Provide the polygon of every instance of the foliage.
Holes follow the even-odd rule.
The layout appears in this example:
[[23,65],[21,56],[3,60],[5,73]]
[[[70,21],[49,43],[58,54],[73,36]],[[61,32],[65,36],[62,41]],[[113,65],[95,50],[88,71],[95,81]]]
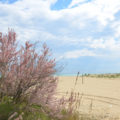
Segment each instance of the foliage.
[[7,96],[12,99],[12,100],[14,104],[18,104],[23,102],[26,101],[27,105],[36,104],[44,106],[44,108],[48,107],[49,108],[54,108],[53,105],[55,106],[55,99],[54,97],[58,80],[56,76],[55,78],[54,75],[55,71],[56,73],[55,64],[56,66],[55,59],[52,59],[49,48],[44,43],[42,49],[41,49],[38,54],[35,50],[34,45],[27,42],[26,41],[25,46],[18,46],[16,38],[16,33],[12,30],[8,30],[8,34],[4,35],[0,32],[0,103],[5,96]]
[[85,77],[90,77],[103,78],[120,78],[120,73],[107,73],[105,74],[84,74]]
[[[0,120],[98,120],[93,116],[92,116],[85,114],[81,114],[77,111],[80,106],[80,97],[81,97],[79,93],[78,94],[74,93],[74,88],[70,95],[66,94],[65,96],[60,99],[59,99],[55,97],[58,80],[57,77],[54,77],[54,73],[56,72],[55,66],[56,64],[55,59],[52,59],[49,49],[46,45],[45,43],[42,48],[42,49],[39,53],[39,55],[35,50],[34,45],[29,43],[30,42],[26,42],[24,46],[19,47],[16,40],[16,33],[12,30],[8,30],[8,34],[4,35],[0,32]],[[78,78],[77,76],[76,80],[75,85],[76,86]]]
[[5,96],[6,95],[13,97],[13,99],[17,102],[19,102],[21,98],[23,98],[27,96],[25,95],[30,95],[30,102],[37,102],[40,100],[41,103],[44,104],[48,103],[47,99],[51,100],[54,94],[57,82],[57,78],[52,75],[56,72],[55,68],[55,60],[53,59],[49,59],[50,57],[49,50],[45,44],[43,45],[43,49],[41,50],[41,54],[36,53],[34,47],[33,49],[33,44],[31,44],[28,42],[26,42],[25,47],[22,46],[19,50],[16,42],[16,33],[12,30],[11,29],[8,33],[8,35],[2,35],[2,33],[1,32],[0,39],[0,75],[1,73],[0,82],[0,91],[1,97]]

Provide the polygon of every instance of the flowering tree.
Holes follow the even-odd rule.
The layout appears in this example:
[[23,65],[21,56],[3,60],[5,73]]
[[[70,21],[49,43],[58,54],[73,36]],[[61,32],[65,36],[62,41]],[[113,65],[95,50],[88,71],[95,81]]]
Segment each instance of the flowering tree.
[[4,95],[11,96],[14,100],[16,102],[20,102],[20,100],[26,97],[27,97],[28,101],[43,104],[49,104],[49,102],[53,100],[53,95],[54,95],[57,83],[57,78],[52,75],[56,72],[55,65],[55,60],[50,57],[51,55],[49,52],[49,50],[45,44],[44,44],[40,54],[36,53],[35,48],[34,50],[33,45],[28,42],[25,43],[25,46],[22,46],[18,51],[18,45],[16,42],[16,34],[13,30],[9,30],[7,35],[2,35],[2,33],[0,33],[0,95],[1,99]]
[[[16,104],[13,103],[23,102],[21,101],[26,100],[27,100],[27,110],[31,109],[32,112],[31,106],[35,103],[35,104],[40,105],[40,112],[42,109],[42,112],[47,113],[48,116],[52,118],[57,118],[62,120],[68,116],[68,120],[70,115],[72,115],[72,112],[74,112],[74,105],[76,109],[77,102],[76,104],[77,99],[76,94],[74,98],[74,94],[75,93],[71,92],[71,95],[67,97],[68,98],[63,97],[60,99],[56,99],[58,98],[54,97],[56,90],[58,79],[53,75],[56,71],[55,66],[56,66],[55,59],[52,59],[49,50],[49,48],[44,44],[39,54],[35,51],[34,46],[35,45],[28,43],[30,42],[26,42],[24,46],[19,47],[16,41],[16,33],[12,30],[8,30],[8,34],[4,35],[0,32],[0,104],[1,102],[1,98],[4,98],[4,96],[8,96],[8,97],[12,98],[12,103],[10,107]],[[11,114],[7,115],[7,118],[5,118],[6,120],[9,116],[9,120],[13,117],[17,116],[19,120],[19,116],[23,117],[25,112],[25,111],[20,112],[19,109],[16,113],[16,107],[15,109],[15,113],[13,109],[13,113],[10,111]],[[66,116],[65,117],[63,113],[62,115],[62,110],[64,112]],[[16,115],[19,110],[20,115]],[[1,116],[0,117],[0,119],[4,119]],[[4,104],[7,105],[8,108],[8,104]]]

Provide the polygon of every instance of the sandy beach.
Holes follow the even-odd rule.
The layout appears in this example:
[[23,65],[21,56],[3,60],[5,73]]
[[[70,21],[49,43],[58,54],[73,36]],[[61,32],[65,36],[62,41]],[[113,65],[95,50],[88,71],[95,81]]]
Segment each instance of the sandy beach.
[[82,111],[89,112],[90,109],[89,108],[92,103],[92,112],[100,113],[101,115],[102,111],[104,114],[111,115],[120,115],[120,78],[103,78],[85,77],[78,77],[77,83],[75,87],[76,76],[61,76],[59,77],[58,92],[60,92],[62,96],[63,94],[64,96],[65,92],[70,92],[74,89],[75,94],[80,93],[82,99],[81,100],[81,105],[80,110]]

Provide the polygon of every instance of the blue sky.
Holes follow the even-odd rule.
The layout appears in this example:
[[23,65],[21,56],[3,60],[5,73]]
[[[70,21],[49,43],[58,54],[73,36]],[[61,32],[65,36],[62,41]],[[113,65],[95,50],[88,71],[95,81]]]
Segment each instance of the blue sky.
[[67,8],[72,1],[73,0],[58,0],[55,2],[56,3],[52,5],[51,8],[53,10],[59,10]]
[[[16,31],[18,40],[22,45],[25,41],[29,40],[32,42],[40,41],[40,43],[46,42],[52,51],[53,55],[56,59],[58,67],[61,65],[65,68],[63,70],[60,74],[75,74],[79,71],[82,73],[113,73],[120,72],[120,4],[119,0],[0,0],[0,31],[6,33],[8,28],[12,28]],[[40,47],[42,45],[38,45],[38,50]]]

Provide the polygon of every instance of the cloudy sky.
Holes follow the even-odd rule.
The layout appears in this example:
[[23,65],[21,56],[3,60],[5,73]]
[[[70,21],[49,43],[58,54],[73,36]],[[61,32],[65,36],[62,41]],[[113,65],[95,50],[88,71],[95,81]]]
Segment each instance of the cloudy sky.
[[28,40],[33,42],[40,41],[41,43],[46,42],[52,51],[54,57],[56,57],[57,62],[58,66],[61,65],[64,67],[62,74],[75,74],[79,71],[82,73],[107,73],[120,72],[120,0],[0,0],[0,31],[6,33],[8,30],[8,28],[13,28],[17,34],[17,38],[21,44]]

